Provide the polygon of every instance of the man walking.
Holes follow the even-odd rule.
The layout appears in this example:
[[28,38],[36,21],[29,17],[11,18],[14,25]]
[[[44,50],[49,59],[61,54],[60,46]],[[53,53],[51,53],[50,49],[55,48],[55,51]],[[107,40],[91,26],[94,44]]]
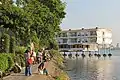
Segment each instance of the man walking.
[[31,68],[32,61],[31,56],[31,51],[26,50],[25,53],[25,76],[27,76],[30,75],[28,76],[32,75]]

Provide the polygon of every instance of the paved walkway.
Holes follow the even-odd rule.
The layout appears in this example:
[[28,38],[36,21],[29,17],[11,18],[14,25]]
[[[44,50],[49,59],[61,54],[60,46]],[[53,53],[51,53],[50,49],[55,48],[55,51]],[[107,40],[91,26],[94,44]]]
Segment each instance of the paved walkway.
[[[25,76],[24,73],[25,70],[24,69],[20,72],[22,73],[14,73],[9,76],[3,78],[3,80],[25,80],[30,76]],[[32,68],[32,69],[33,75],[36,69],[37,65],[33,65]]]
[[[14,73],[9,76],[3,78],[3,80],[55,80],[50,76],[42,75],[38,74],[37,69],[38,65],[33,65],[32,68],[32,76],[25,76],[24,73],[24,69],[20,72],[22,73],[15,73],[17,74]],[[52,75],[54,75],[54,64],[50,61],[48,65],[48,69],[47,67],[49,73]]]

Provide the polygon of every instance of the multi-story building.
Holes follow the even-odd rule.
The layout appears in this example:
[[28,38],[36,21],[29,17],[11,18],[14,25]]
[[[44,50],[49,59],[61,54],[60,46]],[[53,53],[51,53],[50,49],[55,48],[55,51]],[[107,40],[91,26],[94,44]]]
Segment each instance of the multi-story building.
[[78,50],[87,50],[91,51],[94,50],[98,50],[98,48],[109,48],[112,43],[112,31],[109,29],[101,28],[97,28],[98,27],[94,28],[88,29],[81,28],[83,29],[74,30],[70,30],[72,29],[62,31],[58,34],[56,38],[59,44],[60,51],[61,50],[69,51],[73,50],[72,51],[76,50],[80,51]]

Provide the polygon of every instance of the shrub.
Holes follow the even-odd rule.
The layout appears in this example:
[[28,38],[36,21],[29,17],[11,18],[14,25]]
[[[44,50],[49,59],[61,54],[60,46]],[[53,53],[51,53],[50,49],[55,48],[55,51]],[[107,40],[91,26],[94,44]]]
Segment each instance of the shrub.
[[19,55],[20,61],[20,65],[21,67],[25,67],[25,59],[24,55]]
[[15,44],[16,42],[15,37],[11,37],[10,42],[10,53],[15,53]]
[[14,65],[14,60],[12,56],[8,56],[8,69],[11,69]]
[[16,50],[15,51],[16,54],[15,59],[16,64],[17,63],[22,67],[26,66],[25,65],[24,53],[27,48],[22,46],[23,47],[19,46],[16,46]]
[[15,53],[18,54],[24,54],[24,53],[26,49],[26,47],[22,46],[16,46],[15,49]]
[[4,72],[7,70],[7,71],[13,67],[14,63],[14,55],[9,53],[0,53],[0,70]]
[[4,33],[5,34],[2,34],[1,40],[2,44],[1,42],[2,47],[2,51],[0,52],[3,52],[8,53],[9,51],[9,47],[10,39],[9,35]]
[[68,80],[67,74],[63,72],[62,71],[60,75],[56,77],[56,80]]
[[63,60],[62,56],[58,50],[50,50],[50,55],[53,56],[57,63],[57,64],[59,67],[62,66],[64,59]]
[[60,77],[59,78],[57,75],[56,80],[61,80]]
[[[25,65],[24,56],[23,54],[19,54],[15,55],[11,53],[0,53],[0,71],[4,72],[8,71],[7,72],[12,70],[12,69],[18,72],[19,68],[18,70],[16,66],[15,68],[15,63],[17,63],[22,67],[26,66]],[[13,69],[13,67],[14,67],[14,68]]]
[[2,55],[1,57],[0,55],[0,70],[4,72],[7,68],[8,70],[8,62],[7,57],[6,57]]
[[50,50],[50,54],[53,56],[60,56],[60,54],[58,50],[52,50],[54,49]]
[[25,59],[23,54],[16,54],[15,59],[15,63],[19,63],[17,64],[20,65],[22,67],[26,66],[25,65]]

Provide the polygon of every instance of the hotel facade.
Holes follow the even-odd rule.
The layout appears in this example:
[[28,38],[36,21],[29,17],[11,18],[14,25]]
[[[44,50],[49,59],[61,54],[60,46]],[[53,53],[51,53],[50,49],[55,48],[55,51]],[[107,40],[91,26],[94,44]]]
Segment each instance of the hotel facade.
[[70,30],[72,29],[66,30],[61,31],[59,34],[58,33],[56,39],[59,45],[60,52],[61,51],[98,51],[99,48],[110,48],[110,47],[112,43],[112,31],[109,29],[104,28],[100,28],[96,27],[97,28],[84,29],[84,28],[76,30]]

